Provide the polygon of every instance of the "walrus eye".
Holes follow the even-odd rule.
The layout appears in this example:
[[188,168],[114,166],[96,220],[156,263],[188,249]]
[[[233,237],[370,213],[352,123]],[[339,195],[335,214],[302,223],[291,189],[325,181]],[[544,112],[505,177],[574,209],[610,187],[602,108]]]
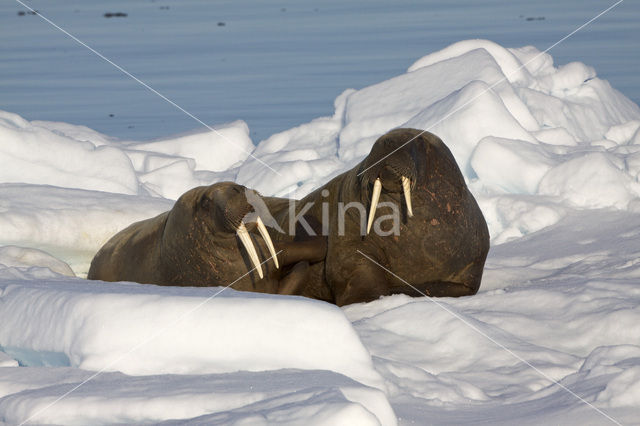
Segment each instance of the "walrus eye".
[[211,201],[213,201],[205,194],[200,198],[199,203],[200,207],[205,210],[209,210],[211,205]]

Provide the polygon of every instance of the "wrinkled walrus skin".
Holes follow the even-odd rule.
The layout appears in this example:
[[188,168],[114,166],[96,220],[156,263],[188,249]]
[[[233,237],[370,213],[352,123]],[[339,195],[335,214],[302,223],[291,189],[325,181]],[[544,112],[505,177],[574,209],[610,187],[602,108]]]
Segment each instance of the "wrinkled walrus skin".
[[[341,305],[370,301],[385,295],[402,293],[414,296],[427,295],[440,297],[473,295],[478,291],[489,246],[489,233],[483,214],[469,190],[451,152],[436,135],[413,129],[395,129],[380,137],[375,143],[369,155],[352,169],[336,177],[298,202],[297,213],[302,212],[322,222],[323,207],[328,215],[328,248],[325,262],[312,265],[308,287],[316,293],[315,297]],[[399,235],[377,235],[375,220],[370,233],[365,232],[366,219],[357,208],[348,208],[344,214],[344,235],[340,235],[340,217],[337,204],[362,203],[370,217],[371,198],[377,178],[381,184],[379,201],[395,203],[401,215]],[[289,212],[278,206],[282,203],[277,199],[264,198],[272,213],[283,229],[289,221]],[[374,213],[380,229],[389,230],[391,222],[383,217],[393,213],[392,208],[379,206]],[[404,176],[407,180],[413,213],[410,217],[402,183]],[[405,283],[386,271],[382,267],[387,269],[411,285]],[[325,289],[321,295],[317,289]]]
[[114,236],[101,248],[92,261],[87,279],[110,281],[131,281],[148,284],[187,286],[226,286],[232,284],[233,289],[278,294],[296,294],[307,284],[309,265],[324,259],[326,252],[326,237],[307,238],[303,234],[294,240],[274,242],[280,267],[276,268],[265,240],[255,233],[255,224],[247,224],[248,233],[259,258],[266,260],[260,267],[264,271],[264,279],[259,277],[246,250],[237,234],[237,230],[242,220],[252,209],[246,198],[246,187],[229,182],[224,182],[205,187],[194,188],[182,195],[171,210],[153,218],[134,223]]

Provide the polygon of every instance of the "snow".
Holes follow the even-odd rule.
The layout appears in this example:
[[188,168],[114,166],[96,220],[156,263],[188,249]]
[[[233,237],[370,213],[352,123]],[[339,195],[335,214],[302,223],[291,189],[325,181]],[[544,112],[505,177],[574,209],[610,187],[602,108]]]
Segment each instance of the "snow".
[[[31,283],[4,281],[2,289],[3,308],[0,319],[5,326],[0,337],[6,352],[11,354],[15,347],[24,355],[24,349],[65,355],[68,365],[94,371],[115,369],[129,375],[222,373],[243,370],[259,371],[289,368],[328,370],[347,375],[364,384],[382,388],[382,381],[371,365],[371,359],[348,321],[337,307],[305,298],[285,298],[259,294],[247,295],[230,290],[220,293],[220,289],[202,290],[92,282],[88,285],[71,281],[54,280]],[[29,306],[38,313],[22,319],[21,313],[24,306]],[[148,335],[155,328],[160,331]],[[127,348],[136,348],[129,353]],[[53,364],[49,359],[44,364]]]
[[0,179],[4,182],[17,182],[35,184],[48,184],[65,187],[100,190],[130,194],[138,194],[137,179],[128,157],[120,150],[106,146],[96,147],[91,143],[82,141],[28,122],[21,117],[11,113],[0,112],[0,139],[7,141],[0,146]]
[[[144,143],[131,144],[129,148],[134,150],[165,154],[172,158],[177,156],[189,158],[195,161],[195,170],[223,171],[246,159],[253,149],[253,144],[249,136],[249,129],[245,122],[238,121],[224,126],[220,126],[204,133],[197,133]],[[145,171],[154,170],[153,164],[145,164]],[[221,151],[225,151],[225,156],[216,155]]]
[[[554,416],[561,410],[565,420],[559,423],[580,423],[607,424],[606,420],[585,405],[570,403],[567,407],[557,401],[570,394],[548,380],[556,380],[623,423],[637,421],[640,398],[636,382],[640,347],[640,330],[635,326],[640,312],[640,290],[636,284],[640,273],[638,235],[640,220],[630,213],[597,210],[574,212],[559,223],[542,231],[494,248],[488,263],[480,294],[470,298],[433,300],[394,296],[374,303],[348,306],[345,311],[374,358],[377,368],[392,386],[391,400],[414,401],[407,405],[394,406],[399,417],[412,419],[412,405],[420,401],[437,417],[435,423],[471,423],[481,419],[490,423],[513,424],[516,420],[506,415],[512,410],[522,413],[536,407],[537,413],[523,417],[524,424],[558,423]],[[636,417],[618,417],[618,407],[631,408]],[[501,415],[485,413],[489,406],[501,411]],[[446,407],[463,410],[455,417]],[[407,328],[407,317],[417,326]],[[498,346],[505,345],[513,354]],[[433,413],[434,407],[443,408]]]
[[612,206],[621,209],[626,209],[630,202],[640,196],[640,184],[626,172],[624,158],[604,152],[594,152],[582,155],[555,167],[546,174],[540,182],[539,189],[540,194],[556,196],[576,206],[592,208],[608,207]]
[[35,266],[48,269],[52,272],[71,277],[75,276],[73,270],[64,262],[41,250],[8,245],[0,247],[0,263],[5,268],[9,267],[28,268]]
[[[88,128],[60,122],[30,121],[6,111],[0,115],[0,422],[65,424],[155,422],[205,424],[366,424],[498,424],[581,424],[634,423],[640,415],[640,286],[640,183],[640,108],[596,75],[594,68],[576,61],[556,68],[550,55],[533,47],[507,48],[487,40],[464,40],[419,59],[405,73],[359,90],[347,89],[334,100],[334,113],[273,135],[254,146],[247,123],[236,121],[199,131],[148,141],[120,140]],[[418,127],[440,135],[451,149],[488,222],[493,242],[479,294],[461,299],[411,298],[402,294],[342,308],[297,297],[251,294],[218,288],[180,288],[84,281],[92,256],[108,238],[131,223],[166,211],[183,191],[195,186],[229,179],[256,189],[264,195],[300,197],[361,160],[378,136],[395,127]]]
[[141,196],[136,197],[114,193],[55,187],[46,185],[35,185],[4,183],[0,185],[0,244],[27,247],[34,249],[42,248],[52,255],[67,262],[78,275],[86,275],[91,260],[96,251],[113,235],[134,222],[154,216],[170,209],[173,202],[164,199]]
[[[479,180],[496,191],[520,194],[534,194],[538,192],[538,184],[542,179],[556,163],[539,144],[513,139],[508,139],[491,136],[481,138],[475,149],[471,166]],[[500,167],[495,167],[495,158],[499,158],[502,163]]]
[[[364,425],[393,424],[394,418],[384,394],[378,390],[364,386],[344,376],[327,371],[297,370],[292,369],[266,372],[242,372],[227,374],[128,376],[121,373],[103,373],[93,378],[91,372],[65,367],[53,367],[44,369],[6,369],[0,377],[0,395],[8,395],[0,401],[0,410],[8,414],[3,419],[10,424],[17,424],[31,413],[41,410],[62,394],[81,384],[73,393],[56,403],[55,410],[44,411],[33,420],[41,422],[53,422],[68,425],[149,422],[167,424],[299,424],[304,421],[312,425],[342,425],[359,424]],[[183,420],[162,422],[167,419],[193,419],[187,423]]]

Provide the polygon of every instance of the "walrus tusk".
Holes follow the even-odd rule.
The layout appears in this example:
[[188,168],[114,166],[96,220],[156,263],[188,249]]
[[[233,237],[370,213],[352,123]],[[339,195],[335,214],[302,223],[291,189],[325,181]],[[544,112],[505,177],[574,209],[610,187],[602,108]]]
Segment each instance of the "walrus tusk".
[[258,215],[256,222],[257,222],[257,227],[259,231],[267,245],[267,246],[275,264],[276,268],[279,268],[279,264],[274,246],[271,239],[269,234],[263,222]]
[[404,176],[402,176],[402,185],[406,204],[407,208],[408,216],[411,217],[413,216],[411,200],[410,183],[411,185],[410,179]]
[[259,259],[257,253],[250,236],[248,232],[244,223],[241,223],[237,230],[237,234],[245,248],[251,260],[261,279],[263,278],[263,273]]
[[374,220],[376,210],[381,192],[382,186],[380,178],[377,178],[374,183],[373,191],[371,199],[371,203],[367,227],[367,234],[369,233]]

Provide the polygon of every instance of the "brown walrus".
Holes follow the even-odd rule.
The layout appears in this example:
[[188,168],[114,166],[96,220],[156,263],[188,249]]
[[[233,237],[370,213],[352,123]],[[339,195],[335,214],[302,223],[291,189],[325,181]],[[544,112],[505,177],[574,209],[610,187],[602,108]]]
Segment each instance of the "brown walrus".
[[[282,229],[297,218],[309,233],[314,233],[304,222],[305,217],[313,217],[320,221],[328,238],[326,261],[312,265],[307,285],[300,289],[300,294],[329,301],[340,305],[373,300],[383,295],[401,293],[417,296],[424,294],[431,296],[461,296],[475,294],[479,288],[484,265],[489,248],[489,235],[487,225],[480,209],[468,188],[451,152],[436,135],[414,129],[395,129],[380,137],[366,158],[352,169],[338,176],[297,202],[296,217],[277,199],[264,198],[268,207]],[[391,272],[411,284],[411,287],[394,276]]]
[[[101,248],[92,261],[87,279],[110,281],[131,281],[164,285],[197,286],[226,286],[232,284],[234,289],[279,294],[295,294],[298,288],[306,283],[309,264],[324,259],[326,252],[326,237],[306,238],[302,232],[295,240],[272,242],[268,232],[259,217],[255,222],[245,223],[245,219],[253,209],[247,200],[249,194],[259,197],[256,193],[234,183],[224,182],[205,187],[194,188],[182,195],[171,210],[156,217],[135,223],[115,235]],[[254,234],[256,230],[261,234],[261,238]],[[268,259],[261,264],[260,259]]]

